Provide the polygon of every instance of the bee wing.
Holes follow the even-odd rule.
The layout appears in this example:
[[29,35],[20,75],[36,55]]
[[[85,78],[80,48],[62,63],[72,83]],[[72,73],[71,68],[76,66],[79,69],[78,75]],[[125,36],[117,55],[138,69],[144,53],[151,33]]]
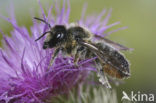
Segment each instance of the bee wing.
[[[79,41],[79,44],[86,47],[92,51],[98,58],[101,62],[105,64],[103,67],[104,69],[110,76],[120,78],[120,79],[122,78],[126,78],[130,76],[129,70],[129,66],[128,62],[124,57],[123,55],[116,51],[116,53],[114,50],[115,55],[117,55],[115,58],[114,55],[110,54],[110,50],[109,52],[108,47],[103,48],[93,43],[85,41]],[[124,62],[124,66],[123,64]]]
[[100,50],[99,49],[97,46],[92,43],[84,41],[79,41],[79,45],[80,43],[81,45],[86,47],[92,51],[92,53],[93,51],[95,55],[102,61],[104,61],[102,59],[104,58],[101,58],[105,56],[103,56],[103,52]]
[[[92,44],[93,43],[83,41],[79,41],[79,45],[80,44],[85,47],[86,47],[92,51],[92,53],[93,51],[95,55],[102,61],[103,61],[103,58],[101,57],[104,57],[102,51],[97,48],[96,45]],[[98,74],[97,75],[99,78],[99,82],[101,82],[103,86],[104,84],[107,88],[111,88],[111,85],[110,85],[108,80],[106,76],[105,76],[103,71],[102,68],[97,68],[98,70]]]
[[95,35],[94,37],[102,40],[107,43],[111,45],[118,50],[131,51],[134,49],[130,48],[129,48],[120,44],[105,38],[106,37],[102,37],[98,35]]

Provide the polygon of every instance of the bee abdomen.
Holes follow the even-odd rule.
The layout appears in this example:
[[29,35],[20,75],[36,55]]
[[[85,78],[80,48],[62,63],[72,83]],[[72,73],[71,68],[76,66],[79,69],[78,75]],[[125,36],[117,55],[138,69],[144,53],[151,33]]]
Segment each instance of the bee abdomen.
[[121,53],[110,46],[104,43],[97,43],[97,45],[96,45],[99,49],[101,52],[103,56],[104,57],[100,57],[101,60],[102,58],[103,67],[104,71],[108,74],[113,77],[120,78],[126,78],[130,76],[129,65],[128,60],[124,57],[123,53],[122,55]]
[[129,77],[131,75],[128,73],[126,73],[119,70],[108,64],[104,64],[103,67],[104,72],[105,72],[112,77],[113,77],[121,79]]

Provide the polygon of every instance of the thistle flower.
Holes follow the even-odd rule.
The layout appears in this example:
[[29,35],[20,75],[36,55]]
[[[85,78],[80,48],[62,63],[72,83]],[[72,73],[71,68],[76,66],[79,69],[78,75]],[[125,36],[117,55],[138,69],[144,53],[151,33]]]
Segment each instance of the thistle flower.
[[[15,28],[11,32],[12,37],[6,36],[0,29],[0,31],[3,36],[3,49],[0,49],[0,102],[9,103],[7,102],[22,103],[41,103],[46,102],[50,98],[62,94],[67,93],[79,83],[85,81],[87,77],[90,73],[90,71],[96,71],[96,69],[90,66],[90,61],[96,58],[92,58],[79,62],[80,65],[79,68],[75,68],[73,62],[73,57],[64,57],[60,54],[56,59],[52,67],[47,71],[50,61],[52,53],[53,55],[53,50],[42,50],[42,46],[44,38],[37,42],[33,41],[41,34],[47,30],[47,25],[43,24],[44,23],[39,24],[34,19],[31,29],[31,35],[25,27],[21,27],[17,24],[16,19],[13,12],[11,14],[11,18],[8,18],[1,15],[1,19],[2,18],[12,24],[13,28]],[[84,26],[89,29],[92,33],[97,34],[104,36],[108,35],[118,30],[125,29],[121,28],[107,33],[104,33],[107,29],[115,25],[119,24],[119,22],[114,23],[110,25],[106,25],[110,17],[111,9],[103,21],[101,17],[105,14],[106,10],[103,10],[101,14],[97,15],[87,16],[89,17],[84,18],[85,10],[85,6],[81,18],[77,24]],[[42,13],[44,20],[48,22],[53,26],[56,24],[62,24],[69,25],[69,21],[70,7],[69,0],[67,2],[64,0],[62,9],[60,9],[58,4],[56,4],[54,9],[56,14],[57,15],[51,14],[53,7],[52,5],[48,11],[48,16],[46,16],[44,11],[39,1],[39,3]]]

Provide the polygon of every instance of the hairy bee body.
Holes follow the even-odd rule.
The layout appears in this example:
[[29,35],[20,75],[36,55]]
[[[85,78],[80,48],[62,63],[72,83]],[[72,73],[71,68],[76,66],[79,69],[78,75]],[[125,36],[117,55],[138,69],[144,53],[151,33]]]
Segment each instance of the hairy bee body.
[[[97,43],[93,44],[98,48],[99,51],[103,51],[102,52],[103,57],[98,57],[95,61],[96,65],[97,64],[99,65],[95,67],[100,69],[104,71],[105,72],[109,75],[113,77],[120,78],[120,79],[125,78],[130,76],[130,72],[128,68],[129,68],[129,64],[125,57],[118,51],[113,48],[107,44],[102,42]],[[86,48],[84,48],[81,52],[81,57],[79,58],[88,59],[86,58],[91,58],[96,56],[90,49]],[[99,66],[100,65],[102,66]],[[102,68],[99,68],[100,67]]]
[[55,58],[59,52],[60,51],[64,54],[69,56],[73,56],[74,58],[74,64],[78,66],[77,64],[80,59],[86,59],[94,57],[97,57],[97,59],[95,59],[95,65],[94,65],[97,69],[98,74],[100,78],[99,81],[103,84],[106,79],[104,73],[107,73],[109,76],[118,78],[120,79],[125,78],[130,76],[129,65],[129,64],[126,58],[117,50],[114,48],[118,48],[122,50],[127,50],[127,48],[121,45],[111,41],[105,38],[103,38],[99,36],[97,37],[100,38],[105,41],[97,42],[97,43],[92,41],[92,39],[93,35],[86,29],[85,28],[78,25],[73,25],[66,28],[66,26],[62,25],[56,25],[53,27],[51,27],[48,23],[41,19],[37,18],[34,18],[43,22],[44,22],[49,25],[50,31],[46,32],[37,39],[36,40],[36,41],[43,37],[46,34],[48,34],[47,38],[45,40],[43,45],[43,49],[51,48],[55,48],[55,51],[52,57],[51,64],[52,64]]
[[88,41],[90,39],[91,35],[91,33],[90,33],[82,28],[83,27],[77,26],[76,26],[72,24],[72,27],[69,27],[69,29],[67,31],[68,36],[66,37],[65,42],[63,45],[62,43],[63,49],[64,54],[68,55],[73,56],[75,55],[77,51],[81,51],[82,46],[77,42],[79,38],[80,39],[87,40]]

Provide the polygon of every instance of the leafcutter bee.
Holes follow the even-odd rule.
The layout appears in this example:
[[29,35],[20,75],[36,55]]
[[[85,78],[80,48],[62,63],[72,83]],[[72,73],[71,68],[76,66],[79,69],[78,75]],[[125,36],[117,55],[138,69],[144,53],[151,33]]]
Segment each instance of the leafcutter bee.
[[[78,63],[79,59],[85,59],[95,57],[97,57],[94,62],[96,64],[94,65],[97,69],[97,73],[99,77],[99,80],[100,82],[108,87],[110,87],[110,85],[107,80],[105,73],[112,77],[118,78],[121,79],[126,78],[130,76],[129,64],[127,60],[119,51],[120,50],[128,50],[130,49],[126,47],[112,41],[100,36],[96,35],[92,35],[92,33],[88,30],[78,25],[74,25],[72,24],[69,26],[68,27],[64,25],[56,25],[53,27],[51,27],[51,25],[42,19],[34,17],[36,18],[33,19],[36,19],[45,23],[49,25],[49,28],[50,30],[44,33],[38,38],[34,41],[37,41],[43,37],[43,36],[47,35],[47,37],[44,42],[43,47],[43,49],[54,48],[55,50],[52,57],[51,61],[51,65],[58,54],[60,50],[63,54],[64,54],[73,56],[75,65]],[[91,39],[94,37],[102,40],[100,41],[102,42],[93,42]]]

